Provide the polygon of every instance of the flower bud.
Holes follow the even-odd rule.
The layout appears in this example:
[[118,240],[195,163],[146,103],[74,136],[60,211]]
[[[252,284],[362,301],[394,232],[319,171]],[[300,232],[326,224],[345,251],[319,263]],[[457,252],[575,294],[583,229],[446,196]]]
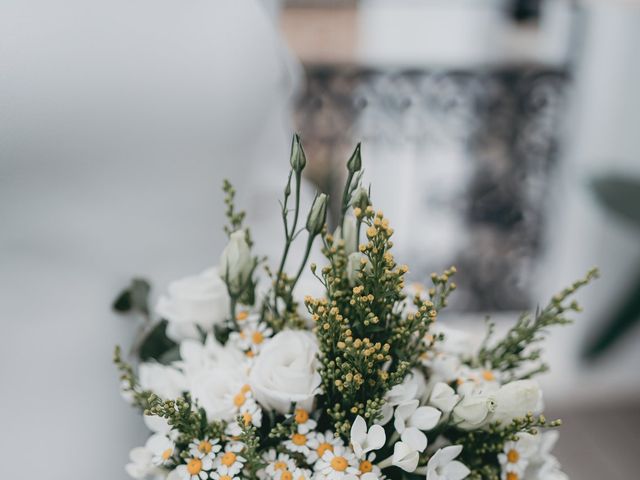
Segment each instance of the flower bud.
[[370,204],[368,191],[363,187],[359,187],[354,193],[352,197],[352,201],[351,203],[354,208],[359,208],[364,212]]
[[244,230],[239,230],[232,233],[229,242],[223,251],[220,261],[220,275],[227,284],[232,294],[239,295],[247,285],[254,266],[254,259],[252,258],[250,248],[246,240],[246,234]]
[[304,168],[306,164],[306,157],[298,135],[295,133],[292,142],[290,159],[290,163],[292,168],[296,173],[300,173]]
[[346,269],[347,277],[351,286],[356,285],[358,278],[358,274],[363,268],[363,264],[366,272],[371,272],[371,264],[367,257],[363,254],[359,252],[353,252],[348,256]]
[[306,228],[312,236],[320,233],[326,221],[327,207],[327,194],[319,194],[315,198],[307,219]]
[[362,144],[358,143],[352,155],[348,161],[347,164],[348,171],[353,174],[354,173],[361,170],[362,166],[361,155],[361,145]]

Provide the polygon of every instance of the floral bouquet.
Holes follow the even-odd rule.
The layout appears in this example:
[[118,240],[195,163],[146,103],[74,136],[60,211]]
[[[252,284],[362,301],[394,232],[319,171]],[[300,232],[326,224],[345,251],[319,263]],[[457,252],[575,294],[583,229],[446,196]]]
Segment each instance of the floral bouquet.
[[[148,305],[149,283],[137,278],[116,300],[113,307],[120,312],[138,312],[146,319],[133,351],[140,361],[136,372],[116,347],[115,362],[121,373],[123,397],[140,409],[152,434],[144,446],[132,449],[126,470],[132,477],[177,480],[273,479],[278,480],[377,480],[398,478],[436,480],[486,479],[519,480],[557,480],[567,478],[551,453],[560,421],[547,421],[542,414],[542,393],[533,377],[546,370],[539,346],[548,327],[571,322],[567,314],[580,308],[570,296],[598,274],[594,270],[552,298],[548,306],[521,316],[503,338],[496,338],[491,321],[484,341],[474,349],[466,333],[447,328],[436,321],[455,288],[455,267],[431,276],[429,288],[408,288],[404,281],[409,267],[397,264],[392,253],[392,229],[387,218],[371,206],[370,190],[361,187],[362,169],[359,145],[347,163],[346,185],[336,209],[334,232],[327,229],[328,196],[319,193],[305,216],[300,208],[302,173],[307,160],[297,135],[292,142],[291,167],[280,206],[284,227],[284,250],[275,270],[253,253],[254,241],[244,223],[245,212],[236,210],[233,186],[224,181],[228,242],[217,267],[173,283],[154,309],[160,319],[154,322]],[[320,298],[297,296],[296,285],[307,267],[325,288]],[[291,245],[298,239],[306,241],[302,261],[291,270]],[[306,265],[315,241],[321,243],[325,266]],[[266,288],[258,283],[258,271],[264,271]]]

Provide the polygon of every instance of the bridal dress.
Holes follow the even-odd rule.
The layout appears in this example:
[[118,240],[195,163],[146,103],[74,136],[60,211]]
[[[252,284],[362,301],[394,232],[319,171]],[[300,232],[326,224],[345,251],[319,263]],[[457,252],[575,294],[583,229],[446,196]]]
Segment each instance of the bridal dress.
[[7,1],[0,8],[0,317],[2,326],[0,355],[2,426],[0,440],[2,478],[17,478],[118,480],[127,477],[123,468],[130,448],[143,444],[146,434],[138,416],[119,398],[117,374],[111,362],[113,345],[130,346],[138,324],[109,312],[111,300],[133,275],[144,275],[153,280],[155,298],[170,281],[216,264],[224,244],[221,182],[227,176],[238,186],[240,202],[255,213],[255,235],[279,235],[277,205],[266,211],[264,199],[275,202],[286,174],[290,138],[289,105],[299,71],[276,31],[272,13],[278,6],[254,0],[197,0],[23,1]]

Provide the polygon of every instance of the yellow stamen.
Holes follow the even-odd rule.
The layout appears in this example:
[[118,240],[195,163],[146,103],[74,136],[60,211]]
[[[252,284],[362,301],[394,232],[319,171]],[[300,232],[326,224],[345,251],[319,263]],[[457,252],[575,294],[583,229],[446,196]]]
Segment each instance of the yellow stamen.
[[260,344],[262,343],[264,339],[264,335],[259,331],[255,331],[252,336],[252,342],[255,344]]
[[167,460],[170,458],[173,452],[173,449],[169,448],[165,450],[164,450],[161,455],[162,459],[166,461]]
[[295,414],[295,419],[296,423],[301,424],[303,424],[307,422],[309,418],[309,415],[307,411],[303,409],[296,409]]
[[242,406],[245,403],[246,399],[244,395],[245,394],[239,393],[235,395],[233,401],[235,406],[238,407]]
[[366,460],[365,460],[361,462],[359,466],[359,469],[361,473],[368,473],[372,471],[372,464],[370,461]]
[[307,441],[306,435],[305,435],[297,433],[293,434],[291,438],[293,443],[296,445],[301,446],[305,445]]
[[212,450],[212,445],[209,441],[205,440],[204,440],[200,442],[198,446],[198,450],[202,453],[209,454]]
[[286,470],[286,469],[287,466],[285,462],[281,461],[276,461],[274,464],[274,469],[277,470]]
[[241,311],[236,314],[236,318],[238,321],[242,321],[247,319],[249,315],[248,311],[244,310]]
[[199,474],[202,469],[202,463],[201,459],[193,458],[188,461],[187,466],[187,470],[190,475],[195,475]]
[[348,463],[346,459],[343,457],[339,456],[335,456],[331,461],[331,467],[336,471],[342,472],[343,471],[348,467]]
[[228,467],[234,464],[236,460],[236,454],[232,452],[227,452],[222,456],[221,461],[221,463],[226,466]]
[[511,449],[507,454],[507,459],[509,463],[517,463],[520,457],[519,453],[516,449]]
[[242,415],[243,421],[245,426],[247,426],[251,423],[252,419],[252,415],[248,412],[244,412]]
[[287,470],[283,471],[280,477],[281,480],[292,480],[293,477],[291,473]]
[[332,444],[325,442],[323,443],[322,443],[318,446],[317,451],[319,457],[322,457],[326,451],[331,451],[332,453],[334,449]]
[[494,373],[488,370],[484,370],[482,374],[483,378],[487,381],[493,381],[495,378]]

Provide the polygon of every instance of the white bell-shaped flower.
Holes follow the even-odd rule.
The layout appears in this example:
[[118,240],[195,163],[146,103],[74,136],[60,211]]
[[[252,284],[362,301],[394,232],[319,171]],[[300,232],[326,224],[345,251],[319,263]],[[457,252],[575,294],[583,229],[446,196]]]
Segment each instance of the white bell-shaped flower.
[[353,450],[357,458],[362,458],[362,456],[368,452],[379,449],[384,446],[386,439],[386,435],[383,427],[379,425],[373,425],[367,430],[366,422],[362,416],[358,415],[351,426],[350,439]]
[[451,386],[443,382],[437,382],[434,386],[429,399],[429,404],[439,409],[444,413],[450,413],[459,401],[460,397]]
[[465,478],[470,474],[470,470],[461,462],[454,459],[462,452],[462,446],[458,445],[454,445],[439,449],[430,459],[427,465],[427,469],[426,480],[461,480]]
[[419,406],[419,400],[412,400],[398,405],[395,411],[394,420],[394,426],[397,432],[402,434],[407,427],[414,427],[420,430],[429,430],[434,428],[438,423],[441,417],[442,412],[433,407],[427,406]]

